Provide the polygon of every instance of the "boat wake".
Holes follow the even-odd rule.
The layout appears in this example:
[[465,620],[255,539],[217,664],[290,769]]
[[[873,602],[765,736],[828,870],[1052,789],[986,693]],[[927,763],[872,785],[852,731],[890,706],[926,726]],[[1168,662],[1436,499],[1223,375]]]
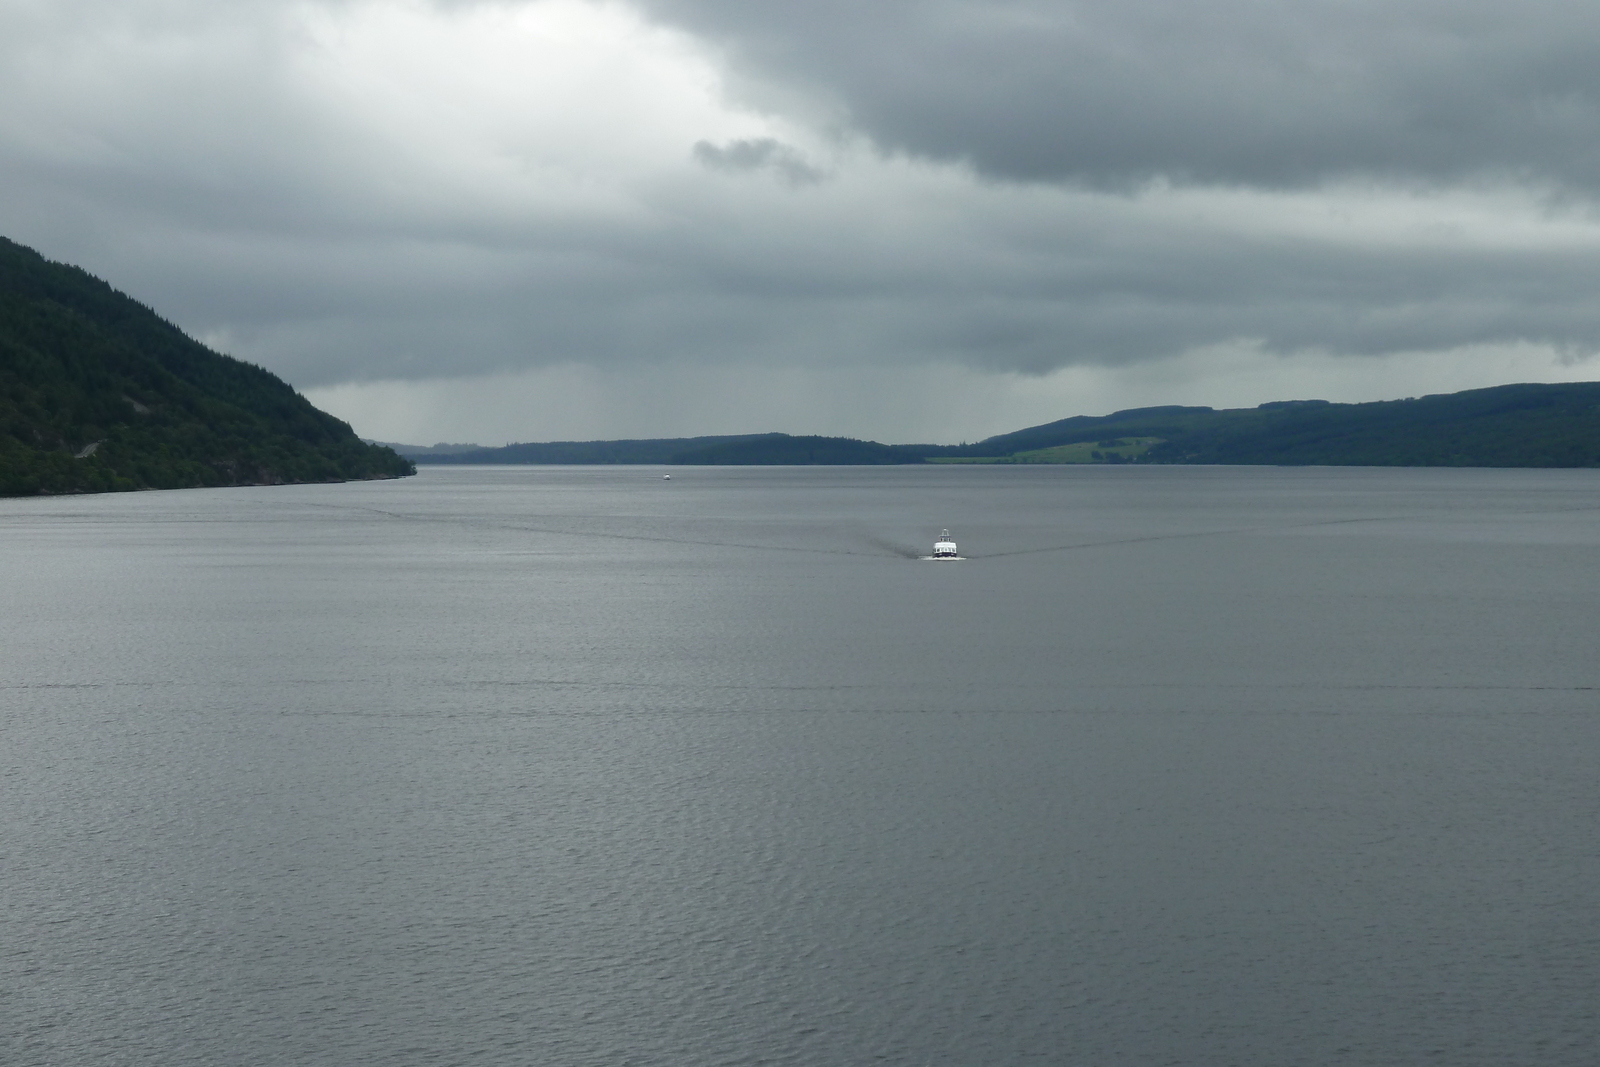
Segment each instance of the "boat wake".
[[893,555],[902,558],[912,560],[926,558],[917,550],[908,546],[874,534],[866,533],[862,537],[866,543]]

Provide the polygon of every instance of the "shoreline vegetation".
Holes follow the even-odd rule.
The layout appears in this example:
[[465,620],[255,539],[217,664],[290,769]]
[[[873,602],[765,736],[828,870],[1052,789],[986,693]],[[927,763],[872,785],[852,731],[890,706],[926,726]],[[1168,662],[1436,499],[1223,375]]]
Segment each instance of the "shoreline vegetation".
[[76,267],[49,261],[30,249],[0,237],[0,496],[323,482],[400,477],[415,473],[415,465],[390,449],[364,443],[346,423],[318,409],[286,383],[260,367],[213,352],[146,307]]
[[1129,464],[1523,467],[1600,467],[1600,382],[1559,384],[1518,384],[1389,401],[1351,404],[1314,400],[1272,402],[1246,409],[1171,406],[1134,409],[1103,416],[1077,416],[963,445],[890,445],[847,438],[766,434],[711,437],[511,444],[500,448],[393,446],[416,462],[426,464],[707,464],[732,465],[879,464]]

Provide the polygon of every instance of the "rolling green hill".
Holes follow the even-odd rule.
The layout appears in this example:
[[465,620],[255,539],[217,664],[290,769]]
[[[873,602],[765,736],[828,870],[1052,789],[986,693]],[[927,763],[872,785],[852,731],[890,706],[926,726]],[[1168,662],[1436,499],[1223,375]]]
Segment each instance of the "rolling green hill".
[[388,449],[364,444],[345,423],[317,409],[285,382],[259,367],[213,352],[143,306],[78,268],[48,261],[31,250],[0,237],[0,496],[383,478],[415,473],[412,464]]

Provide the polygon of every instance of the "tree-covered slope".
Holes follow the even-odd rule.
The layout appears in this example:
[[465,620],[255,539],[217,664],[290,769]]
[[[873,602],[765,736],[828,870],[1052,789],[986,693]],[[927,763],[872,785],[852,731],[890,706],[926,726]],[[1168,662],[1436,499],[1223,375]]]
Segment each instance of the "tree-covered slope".
[[1211,408],[1169,406],[1126,410],[1103,416],[1077,416],[996,436],[968,445],[937,447],[925,453],[931,457],[1002,457],[1024,452],[1121,436],[1156,437],[1166,440],[1188,433],[1219,414]]
[[78,268],[48,261],[31,250],[0,237],[0,495],[334,481],[414,474],[414,466],[389,449],[364,444],[345,423],[315,408],[285,382],[261,368],[212,352],[142,305]]
[[1102,417],[1076,417],[991,438],[976,444],[931,450],[926,454],[935,459],[1007,458],[1031,451],[1109,438],[1159,438],[1137,461],[1151,463],[1393,466],[1600,467],[1600,383],[1519,384],[1400,400],[1357,404],[1299,401],[1268,403],[1252,409],[1154,408],[1129,410]]
[[1289,465],[1532,467],[1600,467],[1600,382],[1553,385],[1520,384],[1385,402],[1294,406],[1259,411],[1254,419],[1220,420],[1151,450],[1150,461],[1233,464],[1267,463]]

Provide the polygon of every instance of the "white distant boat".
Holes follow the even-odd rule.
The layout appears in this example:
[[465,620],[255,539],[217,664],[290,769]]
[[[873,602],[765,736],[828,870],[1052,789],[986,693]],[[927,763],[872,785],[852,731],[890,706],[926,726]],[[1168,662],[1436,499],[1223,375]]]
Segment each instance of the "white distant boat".
[[935,542],[931,559],[959,559],[956,543],[950,539],[949,530],[943,530],[939,540]]
[[663,475],[663,480],[671,480],[671,476],[670,474],[667,474]]

